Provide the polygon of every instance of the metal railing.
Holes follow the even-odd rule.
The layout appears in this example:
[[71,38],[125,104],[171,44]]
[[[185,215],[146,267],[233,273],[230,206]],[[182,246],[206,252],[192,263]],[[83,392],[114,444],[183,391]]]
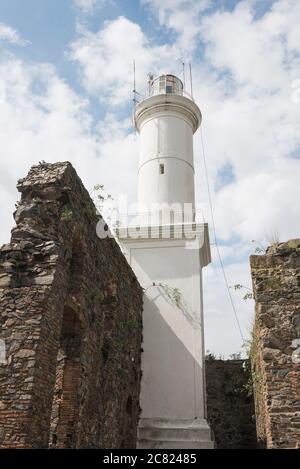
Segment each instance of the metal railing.
[[134,93],[134,102],[136,106],[138,104],[145,100],[154,96],[165,95],[178,95],[183,96],[189,99],[194,102],[194,99],[192,95],[188,92],[184,90],[180,90],[176,93],[172,92],[171,93],[167,92],[149,93],[148,95],[143,95],[139,93],[136,90]]

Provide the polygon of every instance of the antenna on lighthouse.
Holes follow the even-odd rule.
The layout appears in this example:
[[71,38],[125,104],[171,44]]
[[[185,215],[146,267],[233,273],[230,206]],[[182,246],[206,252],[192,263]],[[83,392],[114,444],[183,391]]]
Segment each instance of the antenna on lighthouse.
[[190,79],[190,85],[191,95],[193,98],[193,88],[192,73],[192,67],[191,63],[189,63]]
[[[136,96],[136,73],[135,58],[133,61],[133,116],[134,114],[137,101]],[[136,139],[136,127],[134,124],[134,139]]]
[[134,107],[134,109],[137,101],[136,98],[136,73],[135,60],[133,60],[133,99]]
[[183,80],[183,89],[184,91],[186,87],[185,74],[185,64],[186,63],[182,62],[182,66]]
[[153,73],[149,72],[148,75],[148,93],[149,97],[151,93],[151,87],[154,76]]

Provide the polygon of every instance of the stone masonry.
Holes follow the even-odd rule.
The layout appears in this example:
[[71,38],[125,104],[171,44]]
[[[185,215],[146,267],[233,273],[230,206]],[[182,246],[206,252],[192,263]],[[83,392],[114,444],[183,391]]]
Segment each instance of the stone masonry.
[[142,332],[142,290],[115,240],[110,238],[99,239],[96,234],[96,225],[99,219],[91,199],[70,163],[42,164],[32,167],[27,177],[18,182],[21,200],[14,215],[16,224],[12,231],[11,242],[0,249],[0,343],[1,350],[0,375],[0,448],[134,448],[136,443],[141,372],[140,363]]
[[265,255],[253,255],[250,259],[256,308],[256,313],[251,354],[255,395],[257,433],[262,447],[273,448],[300,448],[300,239],[294,239],[287,242],[273,245],[267,251]]
[[235,359],[237,360],[221,360],[212,358],[206,360],[207,417],[214,435],[215,449],[256,449],[255,411],[250,366],[249,360]]

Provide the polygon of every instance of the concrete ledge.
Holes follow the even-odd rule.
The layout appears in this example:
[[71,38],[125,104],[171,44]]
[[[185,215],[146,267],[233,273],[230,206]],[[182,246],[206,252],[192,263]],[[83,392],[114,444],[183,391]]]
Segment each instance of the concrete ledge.
[[143,448],[188,449],[211,449],[214,447],[211,433],[208,423],[205,419],[194,419],[190,420],[186,419],[179,420],[151,419],[141,419],[139,424],[138,433],[138,443],[137,448]]

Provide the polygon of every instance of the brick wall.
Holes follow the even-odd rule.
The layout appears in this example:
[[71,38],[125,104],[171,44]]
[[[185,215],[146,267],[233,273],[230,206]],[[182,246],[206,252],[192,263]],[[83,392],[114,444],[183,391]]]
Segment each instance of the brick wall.
[[256,314],[251,355],[252,361],[256,411],[257,431],[260,444],[269,448],[300,448],[300,269],[300,238],[269,247],[265,255],[254,255],[250,259],[256,308]]
[[27,177],[18,182],[21,200],[14,215],[16,224],[13,229],[10,243],[0,248],[0,338],[6,349],[6,357],[0,364],[0,447],[32,448],[61,447],[104,447],[108,448],[135,447],[137,423],[139,414],[140,370],[140,353],[142,334],[142,290],[114,239],[99,239],[96,234],[96,225],[99,218],[88,194],[70,163],[58,163],[33,166]]

